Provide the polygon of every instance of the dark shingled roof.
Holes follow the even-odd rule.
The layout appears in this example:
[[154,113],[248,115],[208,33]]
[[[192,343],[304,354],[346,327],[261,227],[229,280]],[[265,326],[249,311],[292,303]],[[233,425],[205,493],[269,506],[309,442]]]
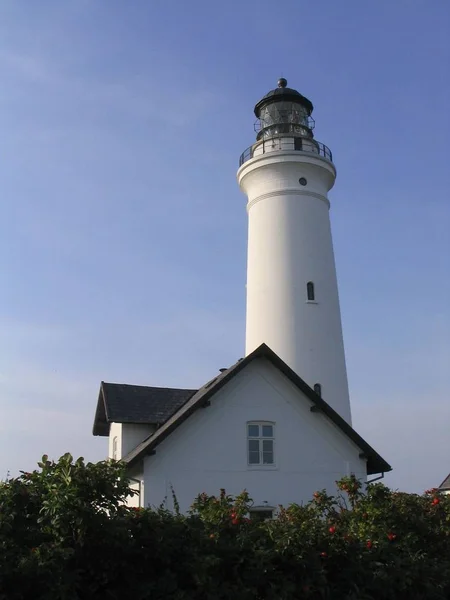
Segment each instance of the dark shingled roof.
[[450,472],[449,474],[440,485],[438,489],[442,491],[450,491]]
[[93,429],[93,435],[107,436],[109,432],[109,424],[113,422],[122,423],[155,424],[159,425],[163,423],[187,401],[197,390],[187,389],[165,388],[120,384],[102,382],[100,389]]
[[321,398],[276,354],[265,344],[261,346],[210,381],[197,391],[165,423],[127,455],[122,459],[131,466],[153,452],[155,448],[192,414],[200,408],[208,406],[212,397],[216,393],[252,361],[259,358],[264,358],[268,360],[299,388],[307,397],[311,401],[314,411],[318,413],[318,418],[328,418],[360,449],[367,461],[367,475],[391,471],[392,467],[333,409]]

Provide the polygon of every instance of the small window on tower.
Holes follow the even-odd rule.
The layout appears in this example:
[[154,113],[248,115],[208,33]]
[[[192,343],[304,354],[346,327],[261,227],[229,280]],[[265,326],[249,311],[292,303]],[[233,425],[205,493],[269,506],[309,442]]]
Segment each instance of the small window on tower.
[[314,283],[310,281],[310,282],[307,283],[307,297],[308,301],[314,301],[315,299],[315,294]]
[[302,151],[303,147],[302,140],[302,138],[296,137],[294,139],[294,147],[295,151]]
[[314,388],[313,388],[315,393],[320,397],[322,397],[322,387],[320,383],[316,383],[315,385],[314,383]]

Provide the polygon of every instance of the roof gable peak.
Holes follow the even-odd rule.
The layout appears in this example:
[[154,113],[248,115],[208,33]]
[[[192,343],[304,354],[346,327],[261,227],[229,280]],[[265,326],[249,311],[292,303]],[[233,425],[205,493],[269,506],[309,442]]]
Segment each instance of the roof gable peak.
[[131,465],[141,459],[166,438],[199,408],[206,406],[210,403],[212,397],[234,377],[244,369],[253,361],[260,358],[267,359],[297,387],[312,403],[311,410],[322,414],[333,422],[361,451],[367,459],[367,473],[372,474],[390,471],[391,467],[327,402],[318,396],[310,386],[287,365],[270,347],[263,343],[244,358],[239,360],[233,365],[208,382],[196,392],[153,434],[126,456],[124,460]]

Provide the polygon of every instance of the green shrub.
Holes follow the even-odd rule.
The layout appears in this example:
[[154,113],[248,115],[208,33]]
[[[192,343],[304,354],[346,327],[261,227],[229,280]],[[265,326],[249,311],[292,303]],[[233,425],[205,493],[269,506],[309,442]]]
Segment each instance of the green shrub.
[[246,491],[233,499],[222,489],[217,497],[199,494],[189,515],[172,514],[162,509],[130,509],[123,504],[130,492],[124,466],[118,462],[85,463],[66,454],[56,464],[43,457],[38,470],[0,484],[0,600],[39,599],[47,600],[132,599],[266,600],[333,599],[361,600],[370,599],[429,600],[450,598],[450,498],[430,489],[422,495],[393,492],[381,484],[371,484],[363,494],[361,484],[350,476],[337,482],[337,494],[334,498],[319,490],[308,504],[280,507],[276,519],[262,522],[248,518],[251,501]]

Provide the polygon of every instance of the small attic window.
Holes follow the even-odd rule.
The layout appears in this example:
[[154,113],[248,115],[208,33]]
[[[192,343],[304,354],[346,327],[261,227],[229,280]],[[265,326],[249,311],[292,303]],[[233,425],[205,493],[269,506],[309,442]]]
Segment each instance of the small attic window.
[[314,283],[311,281],[310,280],[307,284],[307,300],[310,301],[315,301],[315,294]]
[[322,397],[322,387],[320,383],[315,383],[313,387],[315,393],[320,397]]

